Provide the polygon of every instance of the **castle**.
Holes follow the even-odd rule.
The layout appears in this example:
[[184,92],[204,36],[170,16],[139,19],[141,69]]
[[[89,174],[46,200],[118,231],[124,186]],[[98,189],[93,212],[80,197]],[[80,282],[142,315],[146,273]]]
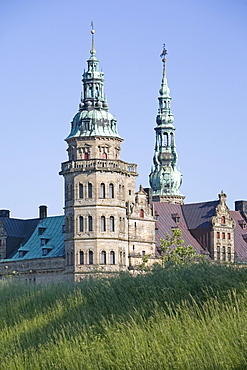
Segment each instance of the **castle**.
[[143,256],[148,255],[148,264],[159,261],[159,240],[175,228],[180,228],[186,245],[192,245],[198,254],[203,254],[212,260],[228,262],[245,261],[247,257],[247,201],[237,201],[235,211],[230,211],[226,203],[226,195],[222,190],[217,201],[188,204],[184,204],[185,197],[180,191],[183,176],[177,169],[177,158],[174,119],[171,109],[171,98],[166,75],[166,50],[164,46],[161,56],[163,65],[162,81],[158,99],[159,105],[155,128],[156,138],[152,169],[149,176],[150,188],[136,190],[137,164],[124,162],[120,157],[122,139],[118,134],[116,118],[109,112],[104,92],[104,73],[100,70],[94,47],[94,29],[92,29],[92,44],[87,69],[83,74],[83,89],[78,111],[72,120],[70,133],[66,139],[68,146],[68,161],[62,163],[60,174],[64,177],[65,196],[64,215],[60,216],[48,217],[46,205],[40,206],[39,219],[11,219],[9,210],[0,210],[0,278],[11,275],[16,275],[22,280],[31,281],[79,280],[90,274],[109,274],[121,271],[132,270],[142,263]]

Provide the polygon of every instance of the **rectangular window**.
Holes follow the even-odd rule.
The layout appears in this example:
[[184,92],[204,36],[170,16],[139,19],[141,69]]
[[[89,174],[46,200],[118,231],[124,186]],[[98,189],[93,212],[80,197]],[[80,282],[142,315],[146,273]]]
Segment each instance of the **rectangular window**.
[[225,239],[225,233],[223,231],[222,235],[222,239]]
[[216,234],[216,238],[219,239],[220,237],[220,232],[217,232]]
[[232,248],[228,247],[228,260],[230,263],[231,259],[231,249]]
[[0,246],[2,246],[2,239],[0,239]]
[[217,247],[217,260],[220,260],[220,247]]
[[228,239],[231,239],[231,235],[232,234],[228,233]]

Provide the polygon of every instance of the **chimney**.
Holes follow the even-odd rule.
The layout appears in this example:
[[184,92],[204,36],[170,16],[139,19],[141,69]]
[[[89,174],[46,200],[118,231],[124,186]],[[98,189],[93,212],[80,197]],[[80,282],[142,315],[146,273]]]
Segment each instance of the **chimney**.
[[46,205],[43,205],[39,206],[39,217],[41,220],[46,218],[47,216],[47,207]]
[[2,209],[1,211],[0,209],[0,217],[2,217],[9,218],[10,216],[10,212],[11,211]]

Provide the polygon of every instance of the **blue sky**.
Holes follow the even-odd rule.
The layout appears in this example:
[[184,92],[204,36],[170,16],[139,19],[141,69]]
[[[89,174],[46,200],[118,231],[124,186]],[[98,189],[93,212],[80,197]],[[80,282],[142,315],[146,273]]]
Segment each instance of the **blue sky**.
[[167,62],[167,75],[172,98],[172,111],[175,117],[177,152],[179,157],[179,168],[183,175],[182,193],[186,196],[186,202],[197,202],[216,199],[222,189],[228,194],[228,204],[232,209],[234,200],[247,199],[247,174],[245,168],[247,125],[246,105],[247,87],[247,2],[243,0],[183,0],[124,1],[44,0],[40,1],[22,0],[0,0],[0,44],[1,48],[0,75],[1,142],[0,149],[0,209],[10,209],[12,217],[29,218],[38,216],[38,205],[47,203],[49,215],[63,214],[63,178],[58,175],[61,163],[67,160],[66,144],[63,139],[68,135],[71,121],[78,109],[81,89],[81,76],[89,55],[91,39],[90,24],[93,17],[95,25],[95,46],[100,65],[105,73],[105,86],[110,112],[117,117],[119,134],[124,138],[121,155],[122,159],[138,165],[139,176],[137,183],[147,187],[154,148],[154,130],[158,104],[158,92],[161,82],[162,64],[159,56],[164,42],[168,51]]

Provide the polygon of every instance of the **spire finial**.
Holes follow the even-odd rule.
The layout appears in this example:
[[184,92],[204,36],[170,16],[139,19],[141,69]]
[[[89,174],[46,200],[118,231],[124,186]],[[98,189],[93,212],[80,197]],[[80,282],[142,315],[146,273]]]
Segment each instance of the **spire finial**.
[[92,43],[91,54],[95,54],[94,43],[94,32],[95,34],[94,26],[94,22],[92,18],[91,25],[91,29],[92,39]]
[[166,48],[165,49],[165,44],[163,44],[163,48],[162,52],[160,56],[162,59],[163,65],[164,70],[165,68],[165,64],[166,60],[165,56],[168,54]]

